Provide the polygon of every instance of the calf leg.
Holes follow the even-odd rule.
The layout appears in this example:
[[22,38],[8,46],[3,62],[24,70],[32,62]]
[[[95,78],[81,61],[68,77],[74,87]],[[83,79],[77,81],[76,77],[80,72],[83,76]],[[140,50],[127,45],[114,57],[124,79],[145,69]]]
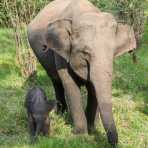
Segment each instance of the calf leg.
[[43,131],[43,135],[48,137],[50,133],[50,122],[48,116],[44,124]]
[[29,130],[31,141],[31,143],[34,143],[35,139],[36,127],[34,120],[31,115],[32,114],[28,114],[28,118]]

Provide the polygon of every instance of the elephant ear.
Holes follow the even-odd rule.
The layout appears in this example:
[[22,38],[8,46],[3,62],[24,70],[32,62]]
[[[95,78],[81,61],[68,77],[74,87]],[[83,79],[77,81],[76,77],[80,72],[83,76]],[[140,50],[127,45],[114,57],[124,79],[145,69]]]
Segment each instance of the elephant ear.
[[52,22],[49,23],[46,33],[47,48],[55,51],[57,54],[63,58],[68,62],[69,60],[70,55],[71,41],[71,24],[70,20],[66,20],[62,19],[64,20],[56,20]]
[[[48,49],[51,49],[55,51],[54,56],[55,54],[56,63],[58,60],[58,64],[56,64],[56,68],[59,69],[64,68],[67,64],[68,62],[70,66],[73,71],[78,75],[84,79],[87,79],[88,73],[88,65],[87,61],[89,61],[89,53],[86,52],[88,51],[83,51],[84,46],[80,47],[78,46],[82,45],[80,44],[81,40],[80,35],[79,37],[80,30],[77,32],[76,30],[72,35],[72,31],[71,27],[72,25],[70,20],[66,20],[62,19],[64,20],[57,20],[53,22],[49,23],[47,31],[46,36],[47,45]],[[85,32],[83,31],[89,28],[86,28],[82,27],[82,32]],[[87,47],[85,47],[85,50],[87,50]],[[88,36],[88,34],[85,35]],[[78,50],[77,47],[79,47]],[[60,65],[59,63],[60,60]],[[81,48],[82,50],[80,50]],[[88,37],[87,38],[88,40]]]
[[121,55],[127,52],[134,50],[136,47],[136,41],[133,29],[131,26],[120,24],[118,24],[116,34],[116,49],[114,53],[115,58],[116,57]]
[[48,112],[50,112],[55,109],[56,111],[57,105],[58,102],[55,100],[48,100],[46,105],[47,111]]

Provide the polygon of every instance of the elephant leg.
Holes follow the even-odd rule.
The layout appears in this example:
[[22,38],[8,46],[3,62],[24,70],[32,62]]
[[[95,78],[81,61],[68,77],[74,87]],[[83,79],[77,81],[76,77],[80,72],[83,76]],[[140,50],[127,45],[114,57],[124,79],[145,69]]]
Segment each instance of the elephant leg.
[[115,146],[118,141],[118,136],[116,128],[113,117],[112,108],[112,100],[111,102],[112,94],[112,59],[108,58],[105,58],[108,56],[106,55],[103,57],[94,59],[90,66],[90,79],[92,82],[94,86],[98,103],[100,112],[100,116],[103,123],[103,125],[107,134],[108,140],[109,143]]
[[44,124],[43,131],[43,135],[48,137],[50,133],[50,123],[49,118],[47,118]]
[[71,113],[74,124],[74,133],[77,134],[83,133],[87,133],[87,124],[85,114],[83,109],[81,100],[81,96],[79,88],[72,78],[71,77],[68,72],[67,69],[62,69],[58,70],[58,73],[62,81],[64,88],[66,96],[67,102],[70,112]]
[[56,80],[52,79],[52,82],[54,87],[56,98],[58,102],[57,107],[57,111],[60,112],[65,113],[63,112],[67,111],[67,106],[65,98],[64,90],[63,86],[61,82],[57,82]]
[[35,139],[35,136],[36,128],[34,120],[30,114],[28,112],[28,116],[29,120],[28,118],[29,131],[30,135],[31,143],[34,143]]
[[99,117],[99,110],[97,109],[98,105],[97,100],[95,93],[95,91],[92,84],[90,83],[86,85],[87,90],[88,94],[87,104],[86,111],[86,115],[88,128],[88,132],[90,133],[94,131],[95,129],[95,119],[96,121]]

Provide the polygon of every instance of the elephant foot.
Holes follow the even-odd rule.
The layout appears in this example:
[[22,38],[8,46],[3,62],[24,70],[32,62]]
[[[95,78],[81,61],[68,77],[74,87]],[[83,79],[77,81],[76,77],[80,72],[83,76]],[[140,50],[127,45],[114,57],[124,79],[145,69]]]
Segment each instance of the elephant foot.
[[94,126],[88,126],[88,134],[90,134],[90,135],[95,133],[96,131],[96,127]]
[[118,148],[118,145],[116,144],[112,145],[111,144],[112,148]]
[[79,135],[80,134],[88,134],[87,127],[86,129],[84,128],[76,128],[73,130],[73,134]]
[[30,142],[28,142],[32,145],[33,145],[38,141],[38,137],[36,136],[32,136],[34,137],[30,137]]
[[115,148],[117,147],[118,139],[118,135],[116,131],[117,130],[113,131],[109,131],[107,132],[108,142],[113,146],[111,147]]

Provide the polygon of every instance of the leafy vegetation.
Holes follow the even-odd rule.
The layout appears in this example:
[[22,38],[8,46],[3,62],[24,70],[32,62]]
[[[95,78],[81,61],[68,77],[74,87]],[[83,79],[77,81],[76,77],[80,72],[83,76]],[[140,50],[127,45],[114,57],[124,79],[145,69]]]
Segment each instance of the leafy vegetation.
[[[75,148],[79,147],[86,148],[96,148],[101,147],[109,148],[106,138],[104,130],[100,121],[97,126],[98,126],[97,132],[90,136],[76,136],[72,134],[72,126],[67,119],[67,113],[63,116],[57,115],[53,113],[51,114],[52,118],[51,130],[51,134],[50,138],[40,138],[39,142],[35,145],[29,145],[29,137],[27,127],[26,112],[24,106],[24,100],[27,88],[26,81],[21,75],[19,68],[15,60],[15,43],[13,40],[13,33],[11,29],[0,29],[0,70],[0,138],[0,147],[5,148],[18,148],[22,147],[27,148],[45,148],[50,147],[57,148],[61,147],[62,148]],[[148,101],[148,85],[148,63],[147,59],[148,55],[147,47],[148,49],[148,26],[145,26],[145,34],[143,39],[143,43],[140,50],[138,50],[138,64],[133,64],[129,53],[117,59],[116,58],[114,69],[115,69],[113,87],[113,99],[115,120],[116,122],[119,134],[119,148],[146,148],[148,145],[147,141],[148,137],[148,105],[147,107]],[[55,99],[53,88],[50,80],[40,65],[38,65],[37,82],[41,87],[43,87],[49,98]]]
[[[72,134],[72,123],[68,120],[68,116],[65,112],[65,115],[57,115],[54,113],[51,114],[52,119],[51,126],[51,133],[50,138],[46,138],[40,137],[39,142],[34,145],[29,145],[29,138],[27,126],[27,120],[26,111],[24,107],[24,100],[26,92],[28,88],[27,81],[21,74],[20,67],[17,63],[15,56],[16,56],[16,50],[14,38],[13,30],[8,28],[1,28],[0,31],[0,148],[46,148],[50,147],[51,148],[79,148],[108,148],[110,147],[107,142],[104,130],[100,121],[97,125],[97,131],[93,135],[89,135],[76,136]],[[112,97],[113,95],[113,110],[116,124],[118,129],[119,135],[119,148],[147,148],[148,146],[148,100],[148,49],[148,22],[145,26],[144,36],[143,38],[141,47],[137,50],[138,62],[137,64],[133,64],[131,56],[127,54],[115,60],[114,65],[114,75]],[[55,99],[53,88],[50,80],[45,72],[39,64],[37,66],[38,71],[36,80],[38,85],[40,85],[45,91],[50,99]],[[107,8],[111,6],[111,1],[105,0],[90,0],[97,3],[97,5],[102,7]],[[145,5],[146,10],[145,13],[148,17],[148,5]],[[44,1],[40,0],[41,1],[34,1],[39,4],[43,5]],[[2,8],[0,11],[0,20],[2,20],[1,14],[4,14]],[[15,0],[22,5],[25,1]],[[2,6],[4,1],[2,0],[0,3],[0,9]],[[81,92],[83,93],[83,98],[85,101],[85,92]],[[30,0],[26,0],[26,2],[31,2]],[[36,11],[41,8],[40,5]],[[5,19],[8,17],[4,16],[3,18]],[[8,2],[14,2],[13,0]]]
[[[43,6],[49,2],[49,0],[34,0],[36,1],[30,0],[1,0],[0,3],[0,26],[9,26],[9,27],[13,25],[12,23],[15,23],[16,20],[13,20],[17,18],[15,17],[18,17],[20,21],[20,23],[28,23],[32,17],[34,17],[37,13]],[[13,21],[15,22],[12,22]]]
[[[29,0],[4,0],[0,1],[0,26],[3,27],[11,27],[14,29],[16,45],[16,53],[17,61],[18,65],[20,65],[21,72],[23,77],[28,77],[33,74],[36,69],[36,59],[30,49],[30,48],[27,41],[26,43],[26,33],[24,33],[24,30],[26,30],[26,24],[28,24],[40,10],[41,9],[50,1],[46,0],[41,0],[37,1]],[[143,7],[146,1],[147,0],[109,0],[111,1],[105,0],[89,0],[95,5],[104,11],[113,13],[117,20],[117,21],[127,23],[133,26],[135,33],[136,39],[138,44],[140,44],[143,33],[144,25],[144,14]]]
[[[54,1],[52,0],[34,0],[36,1],[30,0],[1,0],[0,3],[0,26],[13,26],[16,20],[14,20],[19,18],[20,23],[26,23],[28,24],[32,18],[33,17],[48,3],[50,2],[48,1]],[[103,10],[107,11],[111,11],[112,13],[117,14],[122,13],[123,17],[127,19],[127,17],[129,22],[129,16],[131,19],[131,14],[135,14],[134,17],[136,17],[137,11],[141,11],[140,9],[142,8],[146,1],[147,0],[109,0],[111,1],[105,0],[89,0],[92,2],[98,7]]]

